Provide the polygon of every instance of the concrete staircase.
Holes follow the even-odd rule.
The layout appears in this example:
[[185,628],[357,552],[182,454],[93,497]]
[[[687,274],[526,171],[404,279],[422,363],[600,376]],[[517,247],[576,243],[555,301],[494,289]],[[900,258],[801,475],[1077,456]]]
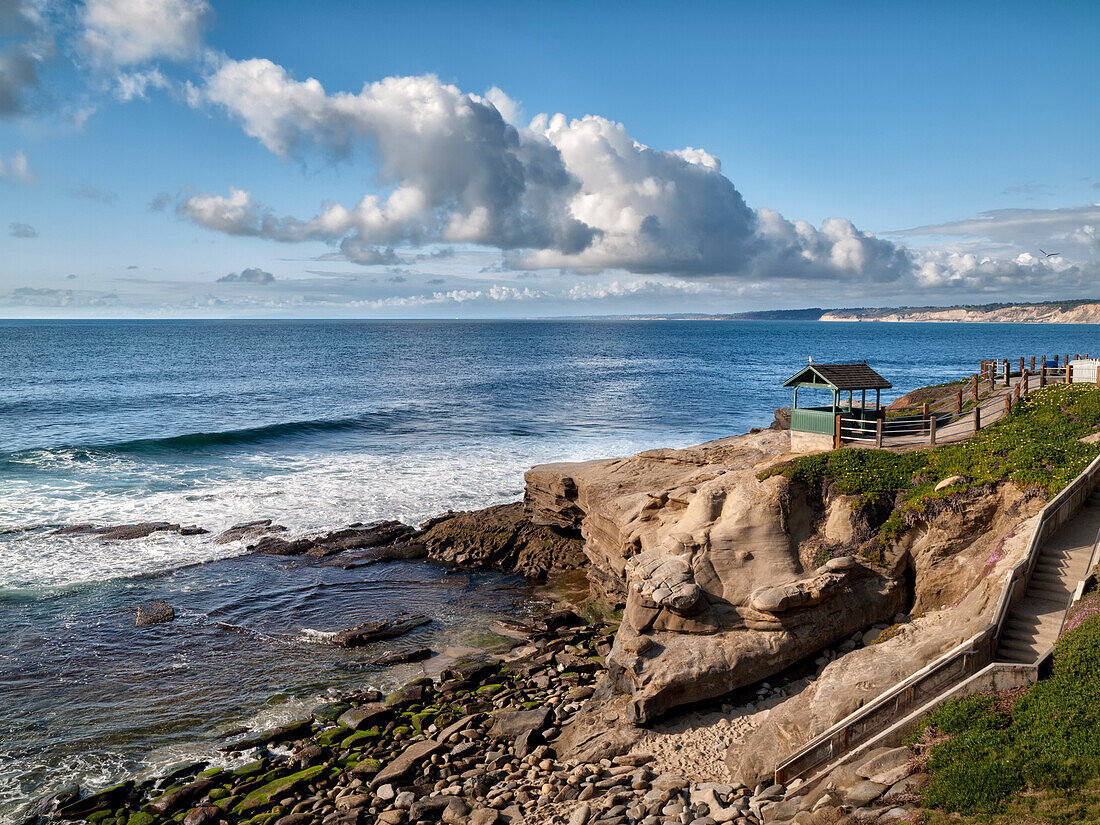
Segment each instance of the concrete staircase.
[[1025,596],[1014,608],[1003,627],[994,661],[1033,664],[1054,644],[1060,631],[1063,618],[1078,582],[1086,577],[1088,563],[1100,530],[1100,489],[1097,489],[1071,521],[1064,525],[1058,533],[1043,546],[1035,562]]

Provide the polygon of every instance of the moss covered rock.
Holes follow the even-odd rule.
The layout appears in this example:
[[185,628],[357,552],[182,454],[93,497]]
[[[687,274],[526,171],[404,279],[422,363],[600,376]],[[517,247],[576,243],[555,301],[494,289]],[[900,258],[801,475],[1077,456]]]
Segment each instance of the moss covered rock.
[[273,801],[290,792],[298,787],[309,783],[322,774],[327,768],[323,765],[319,765],[270,781],[249,793],[233,811],[240,814],[270,805]]

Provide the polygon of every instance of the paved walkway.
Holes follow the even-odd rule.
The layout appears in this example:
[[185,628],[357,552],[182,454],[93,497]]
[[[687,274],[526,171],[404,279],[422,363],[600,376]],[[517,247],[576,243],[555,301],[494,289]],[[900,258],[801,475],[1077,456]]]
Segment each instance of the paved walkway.
[[[1012,377],[1010,386],[999,385],[990,396],[979,404],[982,429],[1005,417],[1004,397],[1013,391],[1021,382],[1021,377]],[[970,411],[949,423],[938,425],[937,430],[937,444],[954,443],[966,440],[974,434],[974,412]],[[886,448],[929,446],[929,436],[926,432],[895,435],[884,434],[882,446]],[[873,428],[867,434],[869,438],[856,440],[845,438],[843,443],[855,446],[874,446]],[[1038,389],[1038,379],[1032,375],[1029,385],[1032,390]]]
[[1009,615],[1002,630],[994,661],[1034,664],[1053,646],[1060,632],[1064,616],[1073,596],[1077,583],[1086,577],[1091,556],[1100,531],[1100,490],[1096,490],[1078,513],[1049,540],[1044,542],[1035,562],[1026,594]]

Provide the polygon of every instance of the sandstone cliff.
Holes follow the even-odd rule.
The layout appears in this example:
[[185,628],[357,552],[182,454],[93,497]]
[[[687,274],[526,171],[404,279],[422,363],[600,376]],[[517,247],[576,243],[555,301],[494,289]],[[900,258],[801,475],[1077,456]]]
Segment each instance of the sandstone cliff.
[[[629,459],[536,467],[527,474],[527,507],[533,522],[579,526],[584,537],[590,577],[598,594],[625,606],[624,619],[608,662],[609,675],[618,689],[632,697],[624,712],[632,723],[644,724],[680,705],[711,698],[766,677],[837,640],[906,609],[909,596],[899,567],[876,567],[854,557],[854,545],[821,564],[812,563],[825,546],[853,539],[853,527],[840,525],[850,508],[830,520],[809,492],[779,476],[760,481],[759,470],[785,457],[787,435],[769,431],[714,442],[687,450],[652,450]],[[834,542],[820,532],[829,523],[843,541]]]
[[1031,323],[1100,324],[1100,302],[1064,305],[1059,304],[1041,305],[1018,305],[987,308],[945,307],[900,308],[889,310],[832,310],[824,312],[820,317],[820,321],[940,322],[953,322],[988,323],[992,322]]
[[[854,497],[809,488],[776,475],[761,481],[760,471],[788,458],[786,433],[765,431],[680,450],[653,450],[624,459],[538,466],[528,472],[525,505],[532,522],[581,531],[594,595],[624,607],[623,621],[608,661],[609,679],[624,701],[605,695],[632,724],[645,724],[676,707],[720,696],[768,677],[838,641],[911,610],[936,615],[920,638],[895,656],[868,656],[861,672],[834,668],[840,686],[853,677],[866,690],[830,689],[821,694],[824,710],[790,711],[798,724],[769,749],[759,748],[765,761],[826,728],[867,698],[956,644],[982,616],[991,585],[989,559],[1005,552],[1000,540],[1041,506],[1008,485],[939,501],[900,543],[883,554],[876,538],[875,514],[859,508]],[[917,638],[909,627],[898,638]]]

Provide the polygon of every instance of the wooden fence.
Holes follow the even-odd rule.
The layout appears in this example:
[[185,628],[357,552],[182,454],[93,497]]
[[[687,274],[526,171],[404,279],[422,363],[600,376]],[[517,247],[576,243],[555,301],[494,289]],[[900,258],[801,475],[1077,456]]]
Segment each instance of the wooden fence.
[[[835,420],[834,447],[838,448],[844,444],[860,444],[881,447],[886,443],[893,446],[924,444],[935,445],[944,428],[969,418],[973,431],[982,429],[984,415],[987,422],[1011,411],[1011,406],[1033,390],[1054,383],[1074,383],[1073,360],[1088,359],[1088,355],[1077,354],[1073,359],[1067,354],[1063,356],[1032,356],[1015,359],[982,359],[977,372],[956,391],[933,402],[892,411],[860,409],[838,414]],[[1100,387],[1100,368],[1093,367],[1096,385]],[[957,436],[960,430],[957,426],[952,433]]]

